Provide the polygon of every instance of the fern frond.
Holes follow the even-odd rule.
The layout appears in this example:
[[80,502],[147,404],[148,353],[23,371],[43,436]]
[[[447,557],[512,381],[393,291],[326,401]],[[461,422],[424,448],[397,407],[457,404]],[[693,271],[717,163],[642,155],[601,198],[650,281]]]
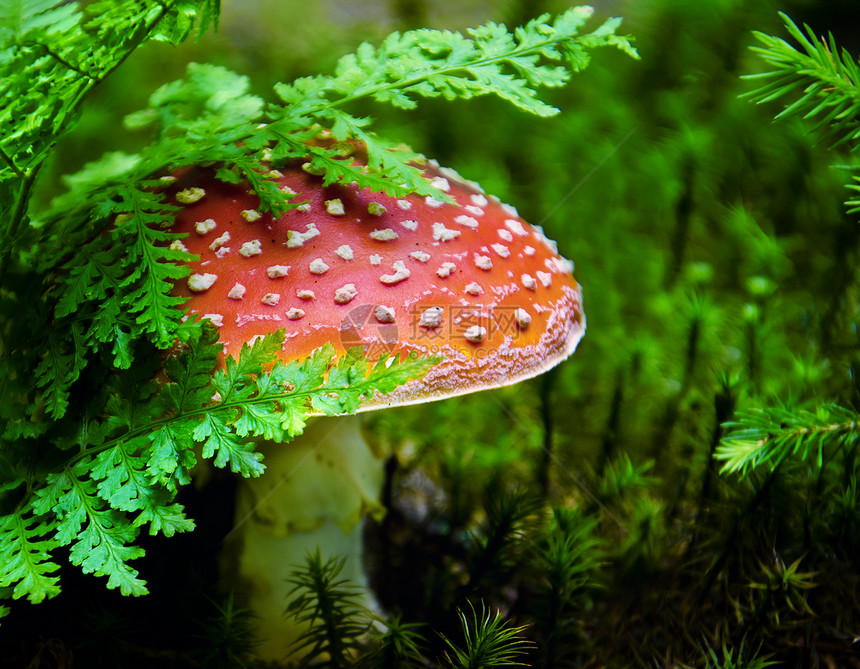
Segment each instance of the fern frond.
[[[164,363],[167,380],[158,386],[145,375],[155,371],[147,364],[111,378],[107,384],[106,418],[85,423],[68,439],[66,460],[42,481],[20,513],[30,513],[56,532],[50,542],[39,544],[46,562],[50,547],[70,546],[70,560],[87,572],[108,577],[108,588],[119,587],[123,594],[144,594],[145,583],[128,563],[144,553],[134,544],[140,528],[148,524],[150,534],[188,532],[195,526],[174,499],[179,486],[189,482],[197,445],[201,456],[246,477],[261,475],[265,468],[255,446],[254,437],[284,441],[302,431],[308,415],[315,412],[331,415],[354,411],[364,399],[376,393],[386,394],[408,380],[421,376],[436,360],[384,358],[372,365],[356,351],[336,361],[334,348],[328,346],[301,362],[274,362],[283,345],[283,331],[271,334],[243,347],[238,360],[228,359],[224,367],[215,373],[222,347],[214,327],[190,328],[183,332],[185,350]],[[8,586],[17,583],[15,596],[44,597],[40,593],[49,589],[43,580],[27,576],[27,553],[9,561]],[[27,546],[8,530],[0,539],[0,550],[16,555]],[[44,530],[41,524],[27,535],[29,541]],[[21,534],[21,524],[8,526]],[[22,516],[9,516],[7,524]],[[36,565],[28,569],[37,575]]]
[[[404,191],[396,185],[406,183],[409,190],[446,200],[446,195],[422,183],[411,155],[391,150],[392,146],[366,131],[370,119],[353,117],[344,108],[356,100],[368,98],[404,109],[415,109],[419,98],[467,99],[493,94],[528,112],[541,116],[554,116],[559,110],[541,100],[536,88],[561,86],[568,82],[571,71],[579,71],[588,64],[590,49],[611,45],[638,59],[629,39],[615,34],[620,21],[611,19],[589,34],[579,32],[594,11],[589,7],[576,7],[553,19],[546,13],[511,33],[502,25],[492,23],[468,31],[468,36],[453,32],[424,29],[391,34],[378,48],[364,42],[355,53],[341,58],[333,76],[304,77],[290,84],[277,84],[274,90],[285,106],[269,108],[274,122],[266,129],[283,137],[316,122],[331,128],[335,140],[360,139],[366,143],[370,173],[351,173],[343,162],[327,163],[322,151],[311,152],[315,170],[339,169],[325,183],[344,180],[399,196]],[[383,180],[374,182],[377,171]]]
[[158,39],[175,43],[188,35],[198,20],[202,30],[217,19],[218,0],[175,0],[160,2],[152,0],[91,3],[83,13],[76,4],[45,0],[9,0],[0,6],[0,227],[0,235],[5,243],[0,262],[10,258],[26,228],[28,200],[37,173],[58,140],[74,126],[81,103],[90,91],[123,62],[132,51],[147,40]]
[[0,589],[14,585],[12,596],[15,600],[25,595],[30,602],[35,604],[60,593],[59,577],[54,574],[60,567],[49,559],[50,551],[58,545],[58,541],[47,537],[55,528],[54,521],[46,521],[44,517],[16,513],[0,517]]
[[127,563],[142,556],[144,550],[131,544],[137,536],[137,530],[121,512],[110,508],[98,494],[97,485],[89,476],[90,458],[83,458],[71,466],[64,467],[60,473],[49,475],[46,487],[37,490],[33,506],[35,512],[42,515],[51,514],[58,519],[55,538],[60,546],[71,546],[69,560],[85,572],[108,577],[107,588],[119,588],[123,595],[142,595],[148,593],[144,581],[138,578],[138,572]]

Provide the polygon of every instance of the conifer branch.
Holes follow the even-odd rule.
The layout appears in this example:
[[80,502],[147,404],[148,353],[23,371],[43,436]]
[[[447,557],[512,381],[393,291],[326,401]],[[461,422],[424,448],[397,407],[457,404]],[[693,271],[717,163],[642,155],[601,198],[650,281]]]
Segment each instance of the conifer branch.
[[825,459],[825,451],[842,449],[854,443],[860,435],[860,414],[833,404],[824,404],[817,411],[791,410],[782,408],[756,409],[738,413],[736,420],[723,425],[730,431],[722,440],[715,453],[715,459],[725,461],[720,473],[740,473],[742,477],[765,465],[774,470],[788,456],[799,456],[803,461],[811,457],[818,468],[823,466]]
[[860,137],[860,65],[847,50],[838,48],[831,33],[827,38],[816,35],[807,25],[802,31],[786,14],[780,13],[788,32],[800,45],[800,50],[782,39],[759,32],[754,33],[763,46],[751,48],[775,69],[760,74],[746,75],[746,79],[766,82],[746,95],[755,102],[761,104],[799,93],[800,97],[790,102],[775,118],[779,119],[796,116],[806,119],[818,118],[814,131],[820,131],[829,126],[824,138],[836,138],[834,146],[847,143],[853,151]]

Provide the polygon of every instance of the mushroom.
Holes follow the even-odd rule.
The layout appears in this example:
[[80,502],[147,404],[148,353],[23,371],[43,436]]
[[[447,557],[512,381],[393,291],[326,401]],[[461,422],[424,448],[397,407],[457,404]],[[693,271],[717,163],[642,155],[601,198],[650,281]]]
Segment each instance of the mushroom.
[[[288,163],[269,175],[301,205],[278,218],[258,212],[258,199],[245,185],[218,182],[210,168],[189,168],[172,185],[174,200],[182,206],[172,231],[189,233],[183,244],[201,259],[191,263],[192,275],[174,291],[186,298],[191,317],[206,317],[217,326],[226,354],[237,356],[243,344],[277,329],[286,328],[283,359],[302,359],[324,344],[334,344],[340,354],[357,345],[372,359],[384,353],[438,355],[443,359],[422,378],[364,403],[362,411],[420,403],[512,384],[542,373],[571,355],[585,330],[580,288],[572,276],[572,266],[538,227],[525,223],[513,208],[485,195],[477,185],[430,161],[423,174],[457,203],[452,205],[432,197],[393,197],[348,185],[323,186],[322,178]],[[260,444],[268,470],[261,478],[240,481],[237,502],[237,527],[231,539],[233,581],[246,604],[258,617],[264,641],[257,653],[263,658],[282,658],[301,629],[291,629],[284,617],[290,572],[303,563],[308,550],[320,548],[324,556],[346,556],[345,576],[362,585],[361,520],[366,513],[379,517],[385,454],[374,451],[362,438],[358,416],[316,419],[299,438],[286,445]],[[182,193],[205,193],[190,203]]]

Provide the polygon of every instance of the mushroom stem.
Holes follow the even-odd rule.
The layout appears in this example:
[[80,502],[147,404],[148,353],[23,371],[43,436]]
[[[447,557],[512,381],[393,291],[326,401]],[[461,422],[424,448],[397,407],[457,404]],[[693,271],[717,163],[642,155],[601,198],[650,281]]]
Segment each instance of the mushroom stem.
[[264,455],[267,471],[261,478],[241,480],[237,493],[236,527],[230,537],[231,545],[225,551],[226,571],[242,603],[256,617],[255,630],[261,642],[255,652],[263,660],[282,660],[290,654],[291,645],[306,629],[285,615],[291,586],[288,580],[295,570],[303,566],[307,555],[319,549],[323,559],[338,557],[346,559],[342,576],[363,590],[365,607],[376,608],[376,602],[368,587],[363,568],[361,521],[365,514],[380,516],[385,512],[379,500],[384,480],[384,454],[375,452],[364,440],[359,416],[310,419],[303,434],[288,444],[262,443],[259,449]]

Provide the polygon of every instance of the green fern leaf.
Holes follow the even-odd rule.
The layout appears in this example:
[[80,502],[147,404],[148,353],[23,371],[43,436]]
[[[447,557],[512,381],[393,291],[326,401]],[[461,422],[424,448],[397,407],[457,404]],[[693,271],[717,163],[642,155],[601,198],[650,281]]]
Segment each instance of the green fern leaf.
[[126,563],[143,555],[143,550],[138,547],[126,545],[136,539],[137,531],[120,511],[108,508],[98,494],[95,482],[88,478],[88,470],[91,463],[89,457],[76,462],[73,468],[65,467],[61,473],[48,475],[47,486],[37,491],[33,506],[37,514],[54,513],[59,520],[54,538],[62,546],[71,546],[69,556],[70,562],[81,567],[84,572],[108,577],[107,588],[119,588],[123,595],[142,595],[147,593],[145,582],[137,578],[138,572]]
[[19,512],[0,517],[0,589],[14,585],[12,596],[15,600],[25,596],[32,603],[37,604],[60,593],[59,577],[52,574],[59,569],[57,564],[49,560],[50,551],[59,544],[55,541],[44,537],[54,529],[53,524],[42,517],[26,517]]
[[193,434],[194,441],[203,442],[202,454],[205,459],[214,457],[213,464],[221,469],[229,464],[232,472],[239,473],[244,477],[259,477],[265,469],[261,462],[262,455],[253,451],[253,444],[245,443],[239,439],[229,425],[221,417],[208,413],[195,428]]

